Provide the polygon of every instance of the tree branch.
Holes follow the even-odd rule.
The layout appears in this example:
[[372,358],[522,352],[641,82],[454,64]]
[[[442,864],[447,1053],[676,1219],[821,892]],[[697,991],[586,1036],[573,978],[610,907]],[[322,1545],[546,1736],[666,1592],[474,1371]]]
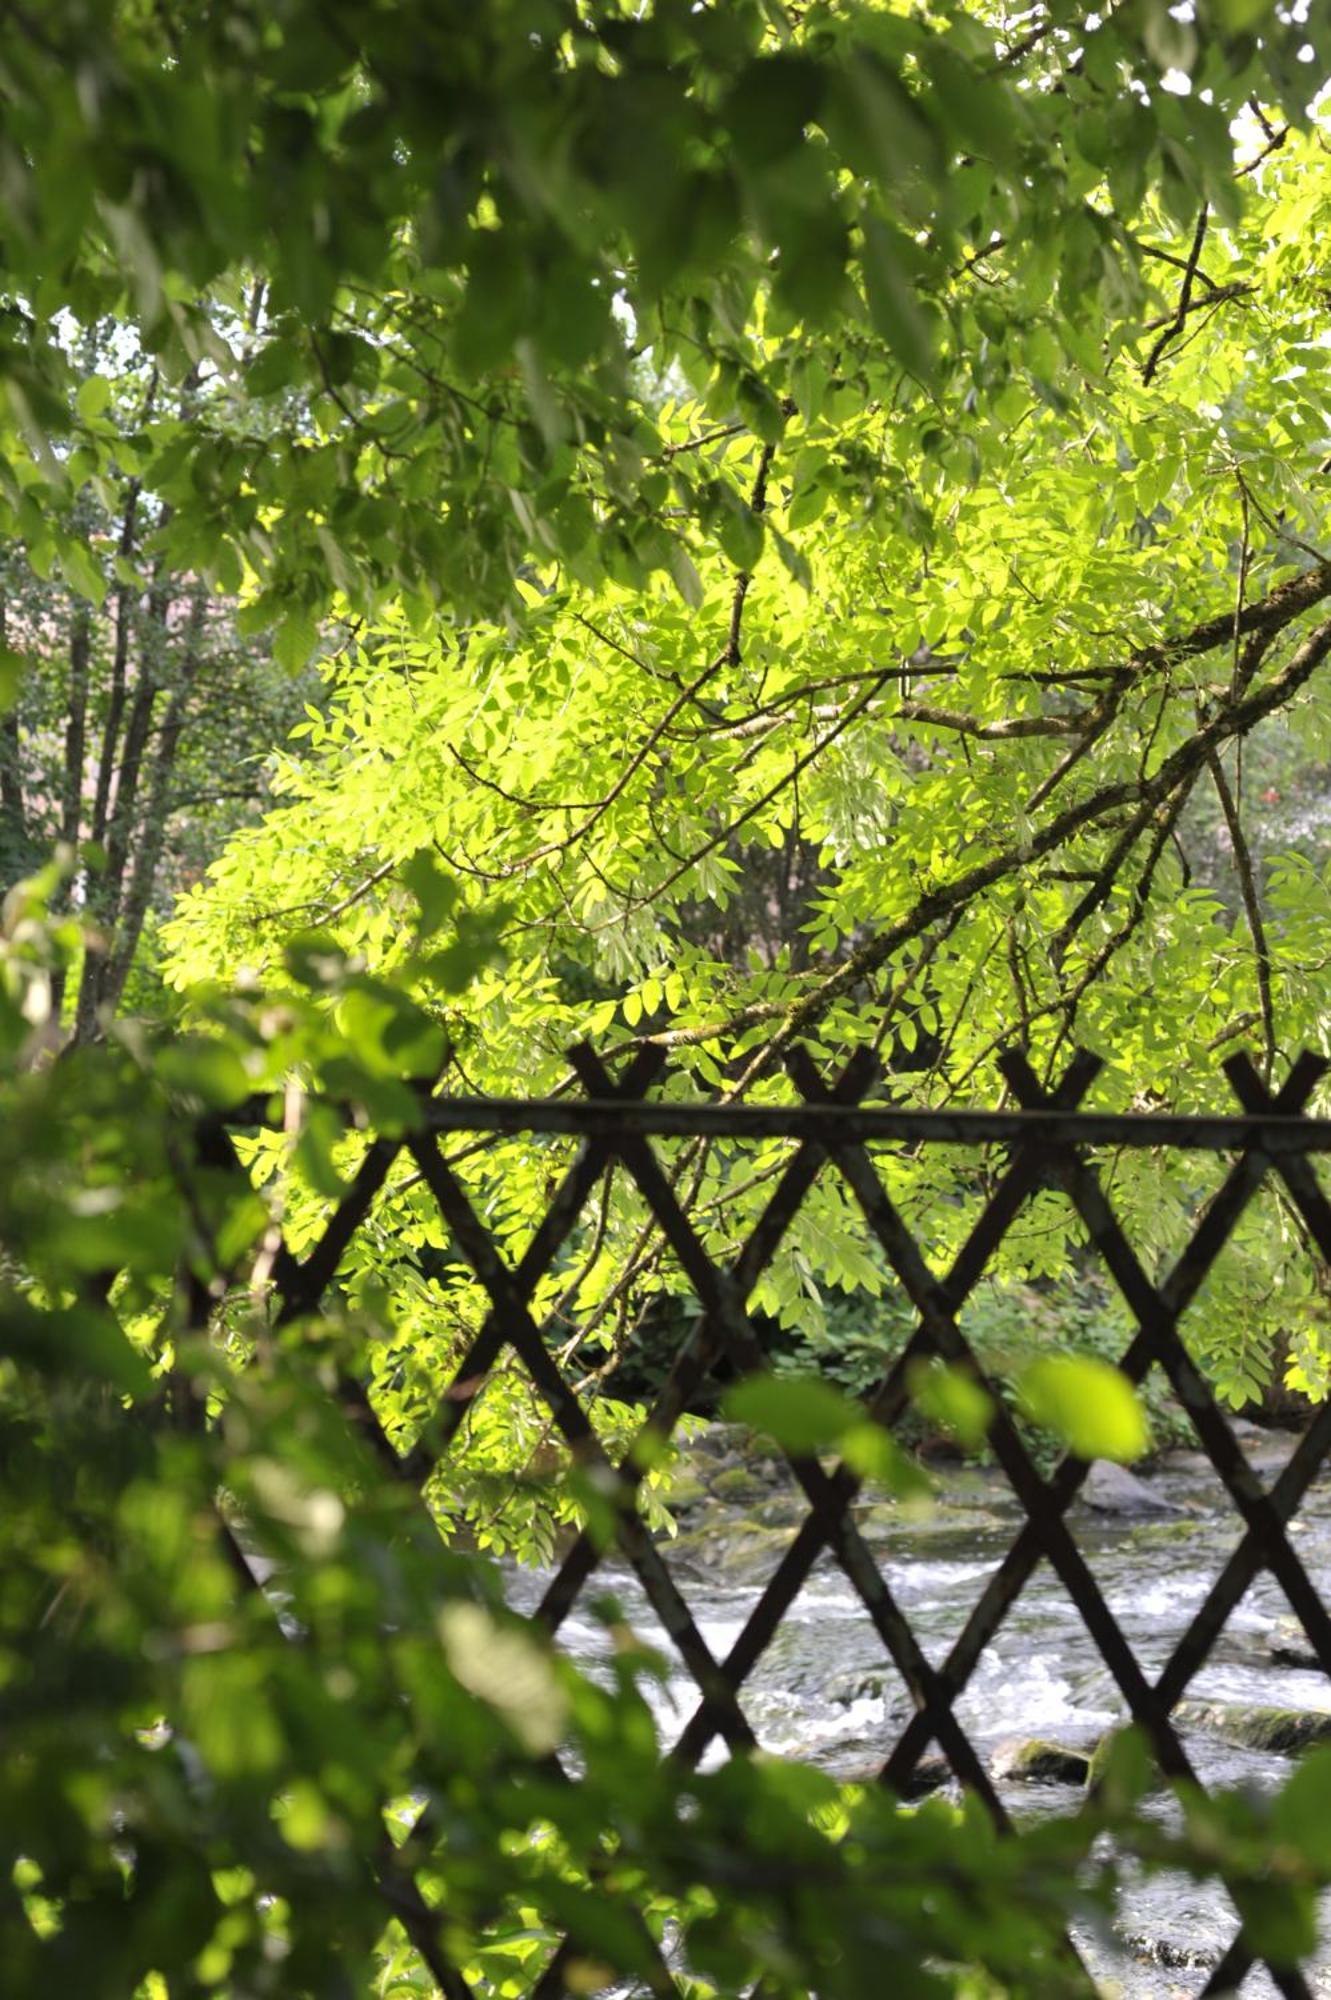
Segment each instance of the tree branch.
[[[1152,381],[1164,352],[1181,331],[1190,307],[1195,279],[1209,219],[1209,204],[1203,203],[1197,221],[1192,244],[1185,267],[1178,303],[1174,314],[1154,345],[1142,370],[1143,385]],[[1212,302],[1215,295],[1208,292],[1207,303]]]
[[1242,825],[1238,804],[1218,752],[1208,754],[1207,766],[1222,809],[1229,835],[1246,918],[1253,946],[1264,1044],[1264,1078],[1269,1083],[1274,1068],[1276,1053],[1276,1038],[1271,959],[1252,860]]

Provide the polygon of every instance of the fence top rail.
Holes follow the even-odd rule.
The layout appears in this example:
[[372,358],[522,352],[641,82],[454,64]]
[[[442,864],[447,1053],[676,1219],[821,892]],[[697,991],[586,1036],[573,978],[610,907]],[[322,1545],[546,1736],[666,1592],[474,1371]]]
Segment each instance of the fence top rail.
[[[492,1098],[458,1096],[431,1098],[422,1107],[424,1126],[435,1133],[543,1134],[612,1140],[624,1134],[670,1138],[790,1139],[835,1147],[868,1142],[928,1143],[980,1148],[995,1145],[1158,1148],[1227,1153],[1258,1149],[1270,1155],[1331,1154],[1331,1119],[1277,1113],[1220,1115],[1140,1112],[1114,1113],[1036,1109],[1003,1111],[923,1109],[879,1105],[721,1103],[703,1100]],[[274,1123],[265,1104],[253,1102],[226,1115],[228,1125]]]
[[871,1141],[919,1141],[977,1147],[1025,1142],[1235,1152],[1258,1148],[1267,1153],[1331,1153],[1331,1120],[1285,1114],[1245,1115],[1067,1112],[1057,1110],[951,1111],[873,1105],[854,1107],[826,1104],[757,1105],[750,1103],[593,1099],[489,1099],[460,1097],[432,1099],[425,1108],[426,1123],[435,1132],[549,1133],[608,1139],[626,1131],[647,1136],[811,1140],[832,1146]]

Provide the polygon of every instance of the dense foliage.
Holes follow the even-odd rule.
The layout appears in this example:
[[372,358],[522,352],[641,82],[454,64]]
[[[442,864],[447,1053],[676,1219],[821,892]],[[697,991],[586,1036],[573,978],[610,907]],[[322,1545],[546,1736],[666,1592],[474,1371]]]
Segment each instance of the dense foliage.
[[[1124,1851],[1139,1865],[1224,1873],[1255,1949],[1287,1962],[1312,1944],[1317,1893],[1331,1877],[1324,1816],[1325,1752],[1312,1755],[1277,1799],[1185,1797],[1176,1832],[1141,1810],[1153,1772],[1135,1737],[1121,1738],[1081,1812],[1002,1839],[979,1802],[901,1809],[890,1796],[769,1759],[739,1757],[704,1775],[662,1761],[644,1684],[663,1667],[606,1597],[596,1607],[614,1643],[612,1684],[595,1686],[550,1654],[503,1607],[494,1571],[474,1556],[447,1554],[404,1460],[397,1476],[344,1393],[394,1334],[367,1299],[275,1327],[263,1303],[273,1264],[272,1217],[186,1109],[232,1103],[242,1085],[280,1093],[294,1069],[314,1091],[360,1099],[391,1132],[435,1030],[394,985],[334,974],[345,1034],[318,1001],[226,1001],[200,1039],[84,1046],[44,1073],[23,1065],[68,922],[51,929],[35,896],[11,897],[0,1011],[6,1053],[0,1227],[11,1260],[0,1300],[0,1709],[8,1747],[0,1784],[0,1952],[15,1996],[71,1984],[90,1997],[350,1993],[517,1995],[528,1991],[557,1948],[566,1992],[598,1991],[615,1976],[697,1996],[763,1990],[858,2000],[888,1964],[906,1993],[1083,1992],[1061,1928],[1109,1913]],[[837,1446],[892,1479],[893,1454],[861,1417],[799,1384],[792,1400],[757,1391],[741,1409],[801,1449]],[[1107,1449],[1108,1430],[1081,1402],[1069,1419],[1084,1449]],[[678,1990],[655,1969],[650,1938],[668,1944],[680,1968]],[[450,942],[459,980],[485,948]],[[208,1301],[232,1298],[222,1341]]]
[[[228,832],[257,812],[267,797],[265,762],[316,688],[274,662],[268,638],[239,631],[236,600],[167,546],[173,510],[145,481],[141,430],[147,422],[187,429],[220,394],[196,369],[175,385],[125,328],[107,321],[67,344],[78,374],[77,411],[116,462],[103,466],[87,446],[74,450],[69,488],[40,502],[29,493],[21,504],[23,539],[6,543],[0,562],[0,669],[7,709],[0,723],[0,877],[8,887],[58,852],[70,879],[67,898],[83,912],[85,946],[67,995],[58,981],[54,1009],[76,1039],[88,1039],[105,1013],[157,1003],[155,927],[175,894],[198,878]],[[48,529],[67,537],[58,560]],[[240,585],[239,568],[222,583]]]
[[[397,1172],[310,1311],[278,1323],[274,1260],[310,1249],[378,1134],[410,1130],[421,1093],[567,1090],[567,1044],[670,1052],[665,1091],[781,1095],[797,1039],[829,1068],[870,1040],[901,1098],[995,1100],[1006,1042],[1056,1077],[1077,1041],[1104,1056],[1103,1103],[1213,1105],[1219,1055],[1249,1038],[1273,1078],[1301,1044],[1326,1045],[1326,857],[1266,792],[1321,794],[1331,580],[1320,515],[1328,464],[1331,169],[1313,104],[1331,67],[1331,17],[1262,0],[1040,6],[522,1],[20,1],[0,18],[0,504],[5,610],[0,815],[6,883],[0,1140],[0,1957],[6,1989],[115,1995],[417,1993],[525,1994],[563,1933],[566,1991],[633,1976],[664,1992],[643,1938],[666,1937],[688,1992],[863,1995],[891,1971],[905,1993],[1075,1990],[1057,1938],[1067,1912],[1113,1895],[1105,1829],[1142,1859],[1226,1875],[1255,1948],[1284,1963],[1307,1948],[1330,1861],[1316,1760],[1274,1801],[1188,1799],[1177,1833],[1135,1810],[1150,1778],[1130,1741],[1082,1814],[1000,1842],[976,1807],[911,1810],[757,1758],[695,1778],[662,1763],[640,1682],[656,1668],[610,1605],[615,1685],[591,1687],[510,1622],[471,1543],[542,1555],[569,1521],[614,1522],[519,1373],[495,1369],[446,1468],[417,1492],[412,1468],[486,1302],[417,1175]],[[1242,1404],[1277,1374],[1321,1397],[1329,1372],[1321,1275],[1291,1218],[1267,1209],[1239,1236],[1192,1319],[1196,1348],[1223,1394]],[[624,1176],[610,1175],[598,1209],[531,1307],[589,1396],[688,1289]],[[903,1304],[832,1182],[820,1183],[753,1304],[855,1388],[900,1336]],[[671,1177],[712,1254],[734,1250],[783,1164],[776,1146],[666,1148]],[[460,1183],[515,1262],[544,1213],[566,1149],[519,1139],[457,1151]],[[302,728],[266,770],[275,808],[238,834],[166,928],[167,1030],[116,1015],[157,962],[149,912],[194,874],[296,691],[312,695]],[[1010,1314],[1084,1280],[1068,1215],[1042,1195],[1010,1234],[987,1317]],[[1147,1157],[1113,1164],[1113,1196],[1148,1263],[1166,1263],[1208,1190],[1204,1173]],[[889,1157],[883,1172],[940,1264],[957,1245],[989,1168]],[[207,1117],[260,1100],[277,1122],[248,1119],[232,1171]],[[606,1394],[594,1422],[614,1453],[636,1417]],[[1106,1447],[1084,1407],[1052,1427],[1083,1452]],[[655,1464],[642,1490],[657,1526],[669,1469]]]
[[[1331,566],[1319,549],[1320,461],[1331,435],[1324,322],[1331,183],[1321,134],[1286,140],[1243,179],[1240,214],[1179,229],[1152,208],[1141,233],[1178,297],[1174,313],[1076,330],[998,250],[953,275],[948,306],[971,327],[965,413],[897,371],[891,399],[874,394],[882,348],[852,332],[767,435],[722,397],[698,401],[668,373],[655,420],[682,514],[700,482],[715,496],[712,528],[691,527],[688,571],[644,585],[532,565],[504,619],[415,635],[402,615],[337,657],[328,697],[276,773],[279,807],[221,859],[173,925],[175,978],[275,974],[292,921],[326,927],[342,949],[386,970],[406,952],[393,868],[429,844],[466,907],[502,913],[506,959],[459,1004],[435,994],[473,1089],[561,1088],[568,1043],[665,1044],[694,1088],[779,1092],[781,1051],[809,1033],[828,1057],[872,1037],[904,1090],[934,1104],[999,1092],[994,1055],[1014,1039],[1056,1075],[1078,1041],[1109,1059],[1108,1100],[1196,1108],[1228,1101],[1219,1058],[1247,1038],[1273,1063],[1325,1038],[1325,860],[1297,826],[1286,840],[1262,821],[1275,751],[1310,774],[1314,818],[1326,735]],[[1257,1213],[1198,1311],[1195,1336],[1227,1395],[1242,1403],[1277,1370],[1318,1395],[1326,1383],[1322,1304],[1298,1230]],[[762,1290],[761,1305],[816,1332],[823,1289],[880,1284],[830,1191]],[[670,1274],[633,1255],[642,1219],[629,1199],[613,1209],[578,1301],[594,1327],[624,1329]],[[1148,1255],[1174,1251],[1197,1191],[1193,1176],[1148,1161],[1120,1165],[1115,1187]],[[764,1192],[751,1162],[712,1152],[688,1185],[717,1245],[731,1240]],[[1012,1276],[1058,1270],[1071,1220],[1038,1208],[1009,1248]],[[542,1163],[515,1147],[474,1169],[516,1221]],[[968,1225],[963,1178],[921,1187],[940,1252]]]

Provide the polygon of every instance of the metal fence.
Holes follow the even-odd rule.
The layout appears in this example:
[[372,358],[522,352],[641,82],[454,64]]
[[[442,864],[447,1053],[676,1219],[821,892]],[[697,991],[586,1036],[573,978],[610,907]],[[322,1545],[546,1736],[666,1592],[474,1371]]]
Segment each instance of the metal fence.
[[[1079,1052],[1056,1087],[1045,1089],[1022,1054],[1007,1054],[1002,1069],[1017,1109],[999,1112],[923,1112],[865,1100],[877,1077],[874,1058],[861,1051],[829,1085],[806,1050],[791,1050],[787,1066],[799,1100],[786,1106],[668,1101],[648,1094],[663,1080],[664,1053],[644,1048],[616,1075],[585,1045],[570,1052],[582,1099],[504,1101],[437,1095],[424,1104],[421,1127],[404,1137],[375,1139],[315,1248],[299,1262],[282,1246],[272,1266],[284,1321],[316,1310],[401,1152],[411,1154],[457,1247],[489,1297],[488,1313],[440,1406],[431,1444],[401,1455],[384,1432],[362,1383],[342,1380],[343,1407],[396,1475],[422,1487],[455,1434],[476,1383],[511,1349],[581,1463],[600,1467],[615,1502],[616,1541],[697,1687],[698,1703],[670,1755],[694,1765],[717,1735],[739,1753],[755,1742],[744,1708],[744,1686],[820,1556],[828,1552],[843,1571],[907,1690],[915,1712],[882,1761],[881,1782],[903,1794],[922,1755],[936,1743],[958,1778],[1006,1828],[1006,1811],[955,1710],[973,1672],[1041,1560],[1056,1571],[1166,1778],[1194,1776],[1172,1714],[1253,1579],[1266,1570],[1278,1581],[1322,1669],[1331,1676],[1331,1616],[1285,1531],[1331,1447],[1331,1404],[1322,1405],[1269,1490],[1257,1476],[1180,1336],[1179,1323],[1260,1186],[1277,1180],[1321,1259],[1331,1266],[1331,1213],[1311,1157],[1331,1150],[1331,1122],[1304,1113],[1326,1061],[1305,1053],[1274,1092],[1242,1055],[1223,1065],[1237,1103],[1234,1116],[1107,1115],[1079,1109],[1099,1064]],[[638,1506],[644,1453],[611,1465],[531,1306],[537,1285],[554,1267],[611,1165],[630,1175],[702,1308],[645,1422],[666,1439],[716,1369],[749,1373],[768,1365],[762,1332],[745,1307],[819,1175],[839,1174],[918,1317],[913,1336],[864,1402],[874,1420],[891,1427],[905,1410],[912,1363],[933,1357],[981,1374],[958,1318],[1024,1205],[1041,1188],[1065,1192],[1137,1326],[1119,1365],[1133,1384],[1161,1367],[1242,1523],[1242,1534],[1162,1671],[1150,1679],[1128,1642],[1064,1518],[1089,1469],[1071,1455],[1045,1476],[997,1397],[988,1439],[1026,1518],[940,1666],[931,1665],[851,1514],[861,1482],[847,1465],[829,1472],[817,1456],[787,1455],[809,1508],[726,1657],[715,1658]],[[1162,1283],[1151,1281],[1104,1192],[1096,1156],[1106,1147],[1194,1150],[1230,1159],[1186,1249]],[[517,1265],[506,1264],[439,1141],[453,1133],[571,1135],[581,1143]],[[652,1142],[677,1138],[788,1139],[793,1147],[742,1250],[724,1266],[709,1255]],[[1001,1163],[989,1197],[948,1272],[936,1276],[885,1187],[868,1148],[881,1143],[989,1149]],[[534,1616],[555,1635],[609,1550],[588,1530],[568,1548]],[[459,1971],[441,1960],[424,1905],[399,1911],[450,2000],[472,1991]],[[1256,1961],[1237,1919],[1234,1939],[1203,1991],[1234,1992]],[[538,2000],[562,1993],[571,1946],[557,1951],[532,1990]],[[1304,1970],[1267,1963],[1281,1994],[1311,1997]],[[211,1127],[204,1148],[215,1163],[237,1158],[227,1130]],[[678,1990],[663,1959],[659,1992]]]

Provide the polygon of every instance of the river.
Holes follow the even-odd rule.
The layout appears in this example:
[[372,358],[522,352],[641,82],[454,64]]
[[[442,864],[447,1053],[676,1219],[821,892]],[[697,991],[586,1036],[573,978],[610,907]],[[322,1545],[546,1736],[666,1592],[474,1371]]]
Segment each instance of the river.
[[[762,1746],[850,1777],[881,1765],[911,1707],[858,1598],[836,1565],[822,1559],[744,1690],[744,1708]],[[1148,1677],[1158,1674],[1242,1530],[1203,1456],[1175,1451],[1158,1462],[1143,1480],[1153,1513],[1099,1511],[1078,1500],[1069,1516],[1078,1544]],[[1126,1706],[1057,1577],[1042,1563],[981,1661],[956,1710],[982,1757],[997,1772],[1014,1739],[1040,1738],[1087,1750],[1126,1716]],[[724,1657],[806,1508],[787,1470],[740,1454],[733,1437],[718,1428],[693,1449],[691,1499],[664,1551],[714,1657]],[[938,1665],[1021,1524],[1021,1512],[999,1471],[966,1467],[941,1474],[937,1503],[921,1517],[882,1502],[857,1509],[859,1526],[927,1656]],[[1298,1663],[1300,1635],[1288,1636],[1289,1608],[1278,1585],[1263,1573],[1241,1603],[1187,1698],[1207,1711],[1180,1729],[1198,1775],[1207,1786],[1277,1787],[1294,1767],[1288,1756],[1238,1746],[1218,1730],[1253,1706],[1331,1717],[1331,1684],[1319,1670]],[[1175,2000],[1200,1993],[1237,1926],[1223,1892],[1170,1875],[1137,1884],[1123,1898],[1114,1939],[1081,1934],[1078,1941],[1105,1991],[1132,2000]],[[1331,1603],[1331,1481],[1322,1475],[1290,1527],[1291,1538],[1323,1599]],[[608,1562],[595,1589],[612,1588],[640,1636],[671,1662],[672,1649],[630,1573]],[[998,1780],[998,1790],[1015,1820],[1076,1806],[1073,1784]],[[654,1699],[664,1743],[674,1739],[697,1702],[683,1666],[669,1672]],[[589,1672],[598,1673],[608,1644],[603,1625],[574,1609],[560,1642]],[[1286,1435],[1246,1431],[1244,1448],[1264,1479],[1274,1475],[1295,1442]],[[546,1578],[520,1571],[509,1579],[513,1602],[528,1610]],[[1331,1996],[1331,1949],[1326,1947],[1308,1977],[1314,1992]],[[1258,1969],[1241,1988],[1246,2000],[1267,2000],[1275,1985]]]

